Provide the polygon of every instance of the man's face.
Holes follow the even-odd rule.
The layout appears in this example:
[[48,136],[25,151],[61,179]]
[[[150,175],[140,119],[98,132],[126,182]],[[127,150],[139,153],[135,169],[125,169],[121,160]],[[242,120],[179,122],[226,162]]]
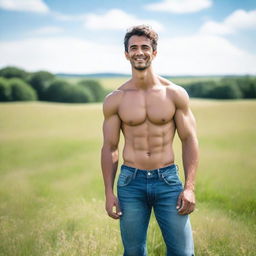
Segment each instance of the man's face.
[[134,35],[129,39],[128,46],[128,52],[125,52],[126,57],[130,62],[133,68],[137,70],[144,70],[150,67],[151,63],[157,52],[152,50],[151,41],[147,37]]

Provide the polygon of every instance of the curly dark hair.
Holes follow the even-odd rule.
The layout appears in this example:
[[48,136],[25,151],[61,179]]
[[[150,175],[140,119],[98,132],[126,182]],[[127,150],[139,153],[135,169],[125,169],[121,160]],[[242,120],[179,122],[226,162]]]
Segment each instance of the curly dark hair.
[[139,26],[134,26],[128,29],[125,35],[124,39],[124,43],[125,51],[128,52],[128,44],[130,37],[132,37],[134,35],[140,36],[144,36],[150,39],[152,48],[154,52],[157,48],[158,34],[148,25],[137,25]]

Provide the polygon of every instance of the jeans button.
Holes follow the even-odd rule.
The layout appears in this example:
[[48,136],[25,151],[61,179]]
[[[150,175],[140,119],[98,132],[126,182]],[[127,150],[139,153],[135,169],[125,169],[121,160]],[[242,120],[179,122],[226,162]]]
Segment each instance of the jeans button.
[[151,175],[150,171],[149,173],[148,171],[148,175]]

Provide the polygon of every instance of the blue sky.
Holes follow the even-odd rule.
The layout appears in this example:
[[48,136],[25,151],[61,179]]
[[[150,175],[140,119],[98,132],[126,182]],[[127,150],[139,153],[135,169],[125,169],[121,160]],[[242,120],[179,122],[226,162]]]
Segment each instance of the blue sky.
[[47,70],[51,72],[80,73],[113,72],[130,73],[130,65],[124,57],[123,38],[127,28],[134,25],[149,24],[159,33],[158,55],[153,64],[156,72],[160,74],[171,75],[204,75],[227,74],[256,74],[256,0],[233,1],[229,0],[130,0],[116,1],[118,0],[102,1],[98,0],[90,1],[78,0],[74,1],[48,0],[0,0],[0,68],[9,65],[15,65],[30,71]]

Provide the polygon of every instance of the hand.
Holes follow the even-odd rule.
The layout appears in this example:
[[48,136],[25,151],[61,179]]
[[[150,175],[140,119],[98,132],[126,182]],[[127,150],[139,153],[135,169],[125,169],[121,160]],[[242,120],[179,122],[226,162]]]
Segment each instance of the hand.
[[178,198],[177,205],[178,212],[180,215],[184,215],[189,214],[193,212],[195,208],[195,195],[193,190],[189,189],[184,189],[180,194]]
[[106,196],[106,204],[105,208],[109,216],[113,218],[114,219],[119,219],[122,214],[121,210],[120,209],[117,197],[113,194],[110,194]]

